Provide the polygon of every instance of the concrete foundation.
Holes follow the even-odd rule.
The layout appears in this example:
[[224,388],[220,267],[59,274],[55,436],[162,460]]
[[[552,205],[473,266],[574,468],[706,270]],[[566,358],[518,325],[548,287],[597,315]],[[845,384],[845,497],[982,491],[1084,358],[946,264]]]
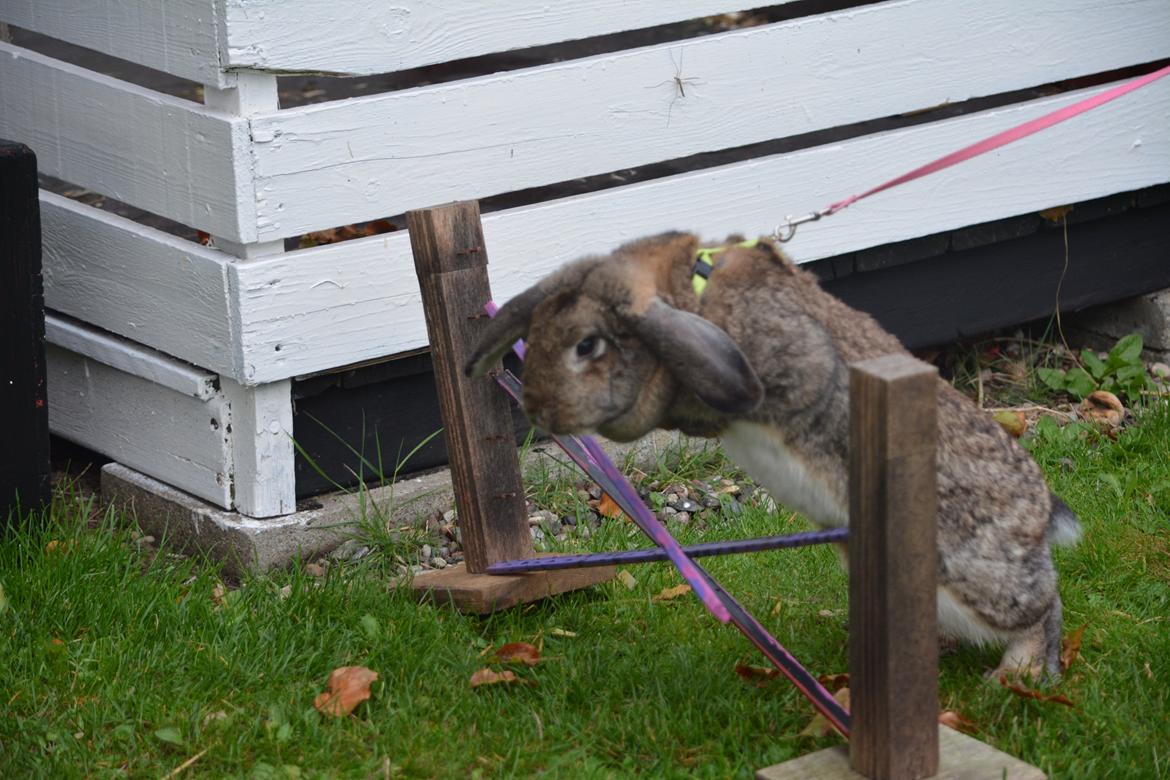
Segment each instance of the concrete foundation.
[[[326,494],[301,504],[307,508],[283,517],[260,520],[223,510],[121,464],[111,463],[102,468],[101,483],[102,498],[135,519],[142,531],[164,541],[172,550],[203,553],[223,564],[229,577],[284,566],[297,559],[311,559],[327,553],[354,536],[364,519],[372,517],[395,527],[425,522],[426,516],[455,506],[449,470],[444,469],[419,476],[406,477],[394,485],[353,492]],[[641,469],[651,469],[670,447],[679,445],[681,437],[667,432],[659,432],[631,444],[601,443],[618,464],[630,460]],[[523,463],[525,472],[560,469],[567,459],[551,441],[529,449]]]
[[1145,357],[1151,361],[1170,362],[1170,288],[1115,303],[1086,310],[1066,317],[1064,323],[1066,335],[1070,342],[1100,350],[1108,350],[1119,338],[1134,332],[1141,334],[1145,348]]

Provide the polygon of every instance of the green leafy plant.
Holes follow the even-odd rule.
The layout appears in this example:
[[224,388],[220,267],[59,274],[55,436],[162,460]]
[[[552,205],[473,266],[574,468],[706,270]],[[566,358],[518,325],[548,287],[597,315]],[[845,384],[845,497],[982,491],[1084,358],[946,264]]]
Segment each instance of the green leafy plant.
[[1037,376],[1049,388],[1058,392],[1066,392],[1077,398],[1083,398],[1097,390],[1105,390],[1131,402],[1139,399],[1142,391],[1152,388],[1152,381],[1141,358],[1143,343],[1141,334],[1133,333],[1121,338],[1103,359],[1089,349],[1082,350],[1080,357],[1081,365],[1067,369],[1037,368]]

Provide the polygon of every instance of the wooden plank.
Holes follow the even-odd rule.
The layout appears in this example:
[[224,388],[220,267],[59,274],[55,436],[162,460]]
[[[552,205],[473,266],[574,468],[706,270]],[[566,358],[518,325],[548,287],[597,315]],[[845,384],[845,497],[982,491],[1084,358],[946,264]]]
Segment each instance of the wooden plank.
[[[432,203],[485,196],[726,148],[790,136],[1170,57],[1170,4],[1164,0],[1032,1],[1024,8],[1015,0],[894,0],[796,20],[449,83],[291,109],[257,117],[252,124],[261,237],[275,238],[392,214]],[[776,207],[787,182],[776,180]]]
[[421,289],[446,440],[468,574],[479,575],[493,562],[530,556],[533,551],[508,400],[490,377],[468,378],[462,370],[488,319],[481,307],[491,296],[487,275],[487,256],[477,202],[466,202],[430,209],[408,212],[407,217],[418,282]]
[[[732,233],[766,235],[786,213],[804,213],[886,179],[968,143],[1108,88],[1103,86],[939,122],[486,215],[483,226],[494,257],[491,273],[495,293],[502,302],[573,258],[610,250],[630,238],[673,229],[691,230],[715,242]],[[1163,80],[1095,111],[986,156],[872,198],[822,222],[803,226],[788,249],[797,261],[803,262],[1170,181],[1170,80]],[[299,251],[234,267],[242,330],[253,381],[272,381],[415,349],[427,343],[420,296],[412,276],[407,235],[391,234]]]
[[509,576],[471,574],[462,563],[444,569],[420,573],[411,580],[411,587],[424,599],[440,605],[450,605],[464,613],[482,615],[578,589],[592,586],[611,579],[616,575],[616,568],[611,566],[539,572]]
[[295,480],[291,385],[288,380],[252,387],[245,387],[222,377],[219,383],[230,408],[233,473],[233,506],[239,512],[250,517],[265,518],[288,514],[295,510]]
[[40,232],[37,199],[37,171],[35,154],[25,146],[0,139],[0,333],[4,334],[0,344],[0,427],[5,445],[0,448],[0,531],[16,517],[12,511],[32,512],[51,499],[48,417],[44,347],[44,302],[42,293]]
[[[938,772],[931,780],[1043,780],[1047,776],[1041,770],[975,739],[943,726],[938,726],[940,761]],[[847,746],[835,746],[787,762],[760,770],[755,774],[756,780],[863,780],[864,776],[852,770],[849,763],[849,751]]]
[[181,363],[158,352],[51,313],[46,316],[45,329],[47,342],[62,348],[99,361],[109,366],[160,385],[178,393],[202,400],[208,400],[217,394],[215,376],[203,370]]
[[233,76],[221,70],[217,0],[166,0],[151,2],[139,0],[0,0],[0,20],[22,28],[201,83],[223,86],[231,82]]
[[179,99],[64,63],[10,44],[0,43],[0,135],[20,140],[35,149],[41,171],[184,224],[239,241],[256,241],[256,212],[247,154],[249,142],[247,122]]
[[242,382],[247,375],[236,330],[238,317],[232,305],[231,258],[220,252],[42,190],[40,197],[44,236],[45,294],[49,308]]
[[938,726],[938,667],[936,510],[937,506],[936,469],[938,370],[906,354],[893,354],[850,365],[849,589],[851,725],[850,762],[855,772],[876,780],[925,778],[935,774],[939,763]]
[[753,3],[731,0],[676,0],[670,3],[630,3],[623,0],[593,0],[588,3],[534,3],[529,0],[510,0],[485,3],[480,0],[447,0],[441,3],[412,3],[390,7],[365,0],[227,0],[225,18],[228,66],[260,70],[347,74],[351,75],[385,73],[452,60],[653,26],[753,7]]
[[226,423],[231,409],[220,394],[203,400],[173,390],[161,384],[119,370],[98,361],[49,344],[47,351],[50,421],[52,432],[226,509],[231,508],[231,450]]

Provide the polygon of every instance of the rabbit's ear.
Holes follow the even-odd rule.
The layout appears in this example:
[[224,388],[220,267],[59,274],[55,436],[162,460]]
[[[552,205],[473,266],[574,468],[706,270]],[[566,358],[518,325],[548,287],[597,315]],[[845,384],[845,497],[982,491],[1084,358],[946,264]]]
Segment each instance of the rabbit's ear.
[[498,363],[517,340],[523,338],[527,335],[535,308],[546,298],[548,293],[543,284],[538,284],[515,297],[502,307],[488,324],[475,350],[465,366],[465,375],[478,377],[484,375],[490,368]]
[[731,414],[745,414],[754,410],[763,399],[764,389],[755,371],[739,347],[725,331],[702,317],[670,306],[656,297],[643,314],[630,318],[631,328],[644,344],[655,353],[679,383],[693,391],[702,401],[720,412]]

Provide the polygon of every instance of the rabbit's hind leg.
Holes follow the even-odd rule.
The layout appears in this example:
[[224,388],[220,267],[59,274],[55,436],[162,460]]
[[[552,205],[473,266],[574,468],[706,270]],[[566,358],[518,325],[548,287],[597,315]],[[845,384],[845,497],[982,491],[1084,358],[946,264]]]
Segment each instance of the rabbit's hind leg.
[[1060,666],[1062,611],[1062,605],[1058,596],[1043,618],[1034,625],[1015,634],[1010,638],[999,666],[987,674],[989,680],[999,680],[1001,676],[1013,677],[1030,677],[1035,680],[1046,679],[1051,682],[1059,679],[1061,670]]

